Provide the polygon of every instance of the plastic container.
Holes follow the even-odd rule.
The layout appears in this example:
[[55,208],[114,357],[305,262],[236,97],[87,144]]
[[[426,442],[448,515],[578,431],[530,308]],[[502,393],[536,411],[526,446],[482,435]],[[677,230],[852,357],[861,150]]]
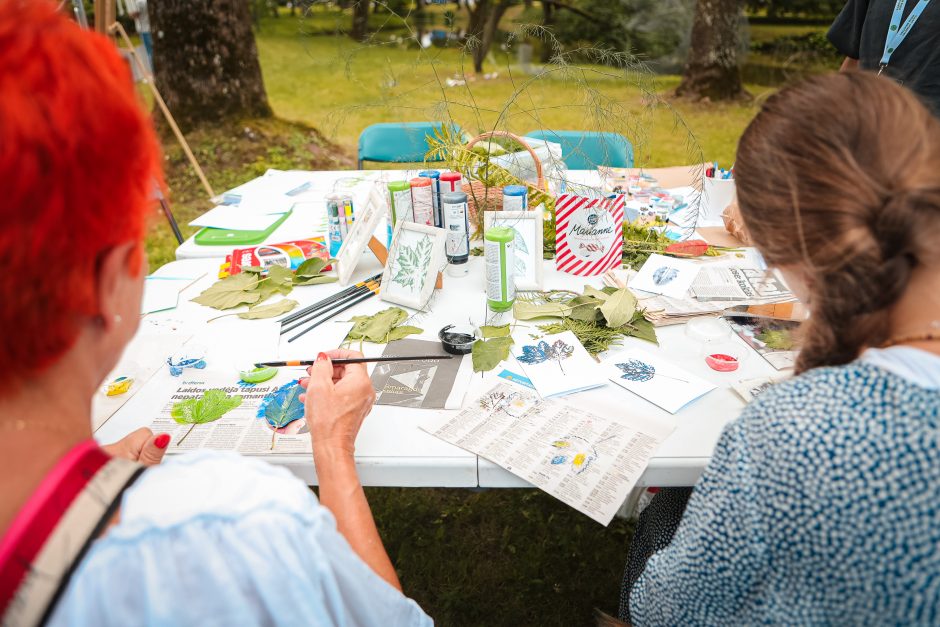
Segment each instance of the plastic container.
[[510,227],[494,227],[486,231],[484,238],[484,248],[486,272],[486,285],[487,305],[493,312],[504,312],[512,308],[515,296],[514,276],[510,266],[514,253],[513,249],[514,233]]
[[718,372],[733,372],[738,370],[747,353],[743,347],[735,341],[730,328],[724,320],[717,318],[695,318],[686,323],[686,336],[694,343],[696,356],[704,361],[709,368]]
[[433,184],[430,178],[422,177],[418,177],[410,180],[412,211],[411,219],[416,223],[430,226],[434,226]]
[[445,172],[440,174],[439,178],[440,186],[440,193],[462,191],[462,175],[458,172]]
[[468,324],[461,324],[459,325],[448,325],[440,330],[439,335],[443,348],[447,353],[457,355],[463,355],[471,353],[473,344],[478,338],[476,328]]
[[432,187],[434,214],[434,226],[441,228],[445,227],[442,214],[440,194],[441,194],[440,181],[440,172],[433,170],[419,172],[419,177],[431,179]]
[[511,185],[503,187],[503,198],[502,211],[526,211],[528,208],[528,191],[526,187],[521,185]]
[[[441,199],[444,222],[444,227],[447,232],[445,251],[449,265],[448,269],[451,276],[461,276],[466,274],[466,268],[469,258],[469,229],[467,195],[461,191],[443,193]],[[459,270],[450,270],[450,266],[465,266]]]

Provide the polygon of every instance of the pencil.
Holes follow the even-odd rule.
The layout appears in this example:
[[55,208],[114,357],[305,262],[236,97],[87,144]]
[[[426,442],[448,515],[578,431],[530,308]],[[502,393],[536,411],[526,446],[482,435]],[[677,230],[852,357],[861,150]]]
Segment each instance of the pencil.
[[[332,365],[339,365],[380,362],[420,361],[427,360],[447,360],[452,359],[452,355],[425,355],[423,356],[394,356],[351,358],[341,358],[332,360]],[[256,368],[271,367],[307,366],[315,364],[315,360],[290,360],[288,361],[281,361],[261,362],[253,364]]]

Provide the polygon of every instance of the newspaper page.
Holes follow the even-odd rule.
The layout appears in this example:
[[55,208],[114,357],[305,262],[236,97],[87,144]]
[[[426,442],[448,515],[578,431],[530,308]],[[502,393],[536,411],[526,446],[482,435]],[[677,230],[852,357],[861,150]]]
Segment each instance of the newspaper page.
[[442,416],[422,426],[428,433],[490,460],[602,524],[608,525],[639,479],[656,449],[671,431],[671,427],[652,423],[641,428],[618,423],[575,407],[561,400],[543,400],[533,391],[507,383],[499,383],[457,415]]
[[[312,454],[312,445],[306,421],[302,417],[275,430],[264,415],[264,405],[281,392],[280,398],[289,401],[281,404],[285,412],[302,411],[298,401],[290,396],[290,388],[298,381],[285,372],[268,381],[254,385],[234,383],[235,377],[212,371],[186,370],[150,425],[155,433],[164,432],[171,435],[170,453],[201,449],[233,451],[248,455],[292,454]],[[233,399],[238,396],[241,402],[211,421],[195,424],[177,422],[172,413],[175,404],[193,399],[202,399],[208,390],[220,390]],[[210,417],[219,412],[208,411]]]
[[735,267],[702,267],[691,288],[696,299],[704,301],[755,301],[786,300],[792,298],[792,294],[780,280],[772,274],[760,269]]

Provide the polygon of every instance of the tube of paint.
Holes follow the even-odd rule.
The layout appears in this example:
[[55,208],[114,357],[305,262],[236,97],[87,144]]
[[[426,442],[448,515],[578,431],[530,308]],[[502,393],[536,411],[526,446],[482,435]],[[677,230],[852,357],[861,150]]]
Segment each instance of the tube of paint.
[[502,211],[526,211],[528,208],[528,191],[526,187],[521,185],[508,185],[503,188],[503,200]]
[[462,175],[458,172],[443,172],[439,177],[441,193],[448,192],[455,192],[462,191]]
[[355,220],[354,214],[353,197],[348,194],[340,194],[336,196],[341,210],[341,217],[343,217],[346,227],[347,232],[351,229]]
[[341,207],[341,201],[336,195],[331,195],[326,198],[328,221],[329,249],[330,255],[335,257],[341,247],[344,237],[342,226],[346,223],[344,217],[340,215]]
[[441,192],[440,183],[440,173],[434,170],[428,170],[419,172],[419,177],[431,179],[432,187],[434,214],[434,226],[444,229],[444,222],[442,212],[441,200],[440,196]]
[[461,191],[455,192],[446,192],[441,195],[442,210],[447,237],[445,249],[448,262],[448,275],[457,277],[466,275],[468,271],[469,249],[469,233],[467,195]]
[[410,180],[412,199],[412,217],[414,222],[430,226],[434,226],[433,188],[431,178],[418,177]]
[[486,283],[487,305],[493,312],[503,312],[512,308],[515,297],[515,288],[513,272],[510,265],[514,257],[513,244],[515,235],[512,229],[508,227],[494,227],[487,230],[484,237],[484,244],[486,272]]
[[392,181],[387,184],[389,192],[388,238],[387,246],[391,246],[394,229],[398,222],[404,219],[411,214],[411,189],[410,184],[406,181]]

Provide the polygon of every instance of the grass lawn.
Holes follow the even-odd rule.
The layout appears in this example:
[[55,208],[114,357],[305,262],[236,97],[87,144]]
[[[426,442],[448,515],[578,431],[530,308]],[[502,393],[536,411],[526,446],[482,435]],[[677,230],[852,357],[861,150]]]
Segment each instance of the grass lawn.
[[[470,87],[441,88],[441,82],[469,63],[456,49],[433,49],[422,52],[395,44],[360,46],[341,36],[314,33],[335,30],[335,13],[303,18],[264,19],[256,38],[269,99],[279,119],[238,121],[207,125],[187,135],[217,193],[263,173],[266,168],[336,169],[353,166],[358,133],[374,122],[440,119],[445,110],[468,132],[497,127],[523,133],[538,128],[611,130],[622,133],[637,143],[638,163],[651,166],[687,163],[699,157],[731,165],[738,136],[756,111],[757,103],[693,104],[668,99],[679,77],[648,77],[631,82],[589,73],[583,83],[545,76],[527,87],[511,106],[507,102],[527,77],[507,71],[506,56],[498,53],[486,68],[501,72],[496,80],[473,82]],[[368,493],[382,536],[407,590],[441,625],[589,625],[595,607],[615,614],[622,572],[632,526],[617,519],[606,529],[539,491],[527,490],[368,489]],[[185,224],[210,207],[204,193],[171,135],[164,139],[167,175],[174,210],[186,236],[194,231]],[[153,223],[147,245],[152,269],[174,258],[175,243],[164,221]],[[642,84],[665,98],[658,106],[648,110]],[[750,85],[757,102],[771,89]],[[685,126],[675,124],[674,112],[680,114]],[[645,133],[636,132],[637,119]]]

